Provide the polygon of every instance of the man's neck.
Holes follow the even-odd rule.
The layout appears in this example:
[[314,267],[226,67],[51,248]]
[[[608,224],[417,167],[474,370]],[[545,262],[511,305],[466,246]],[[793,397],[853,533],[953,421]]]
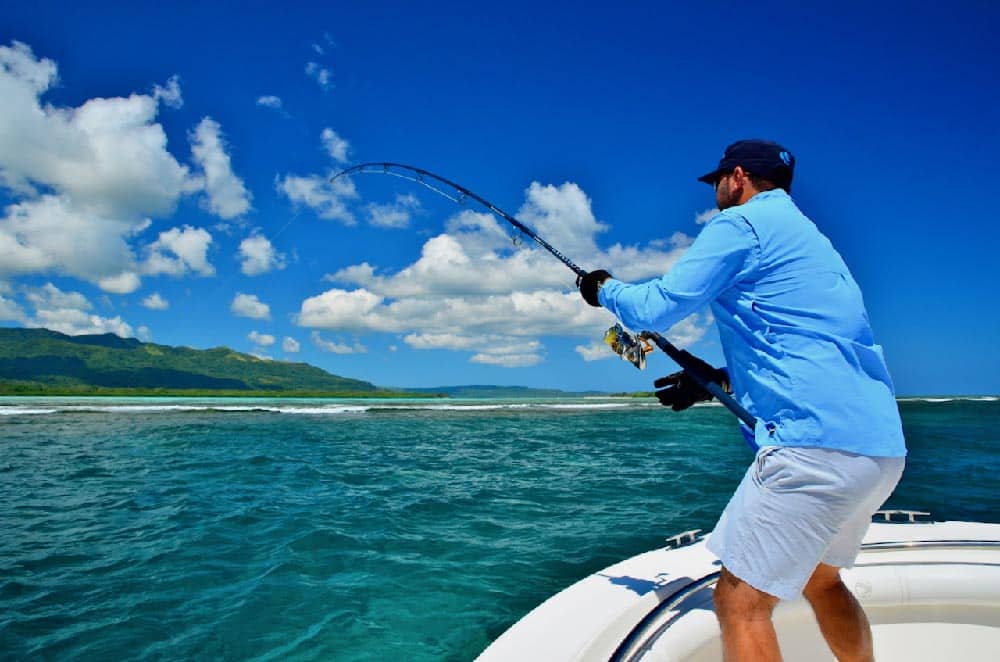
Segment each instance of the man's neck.
[[745,186],[742,193],[736,205],[741,205],[746,203],[752,198],[761,192],[750,186]]

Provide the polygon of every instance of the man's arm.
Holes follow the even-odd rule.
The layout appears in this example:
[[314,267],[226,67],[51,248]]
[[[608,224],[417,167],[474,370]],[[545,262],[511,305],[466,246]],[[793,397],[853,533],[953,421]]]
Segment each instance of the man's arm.
[[681,258],[663,277],[642,283],[628,284],[612,278],[605,280],[598,293],[598,300],[629,328],[635,330],[666,330],[714,299],[723,291],[750,273],[758,262],[759,248],[756,236],[749,224],[739,216],[727,214],[715,217],[703,230]]

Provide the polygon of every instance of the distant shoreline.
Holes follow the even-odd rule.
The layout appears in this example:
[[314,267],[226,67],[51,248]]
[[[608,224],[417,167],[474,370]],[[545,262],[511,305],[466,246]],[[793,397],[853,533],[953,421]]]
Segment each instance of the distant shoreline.
[[[544,389],[519,389],[513,393],[508,387],[478,387],[474,392],[466,391],[464,387],[442,387],[438,389],[418,389],[412,390],[396,389],[353,391],[271,390],[234,390],[97,387],[84,386],[76,387],[44,387],[6,384],[0,383],[0,397],[158,397],[181,398],[235,398],[308,399],[393,399],[416,398],[443,399],[507,399],[520,397],[529,398],[626,397],[645,397],[645,394],[606,394],[589,392],[585,394]],[[489,388],[496,388],[494,393]]]
[[337,399],[378,398],[411,398],[415,397],[436,398],[447,398],[445,393],[418,393],[392,390],[380,391],[280,391],[254,390],[233,390],[121,388],[84,387],[80,388],[32,388],[12,387],[0,384],[0,397],[22,396],[27,397],[142,397],[237,398],[280,398]]
[[[580,393],[541,389],[535,395],[529,392],[515,394],[505,391],[505,387],[497,387],[496,395],[482,389],[477,393],[449,393],[448,390],[463,387],[443,387],[439,390],[431,389],[420,389],[412,391],[392,389],[369,391],[297,391],[233,390],[121,388],[88,387],[74,388],[31,388],[0,383],[0,397],[82,397],[113,398],[120,397],[209,398],[329,399],[400,399],[415,398],[438,399],[491,399],[546,398],[558,399],[581,398],[651,399],[656,396],[653,392]],[[987,402],[1000,400],[1000,394],[934,394],[930,395],[902,395],[895,397],[898,403],[918,401],[927,402],[944,402],[956,400],[980,401]]]

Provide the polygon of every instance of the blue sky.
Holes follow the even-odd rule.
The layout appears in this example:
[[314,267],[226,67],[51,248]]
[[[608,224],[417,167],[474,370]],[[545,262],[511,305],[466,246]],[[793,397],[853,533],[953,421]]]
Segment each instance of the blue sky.
[[[408,162],[456,180],[528,223],[578,264],[634,280],[659,275],[682,254],[715,201],[711,190],[694,178],[713,167],[726,144],[746,136],[778,140],[798,157],[794,198],[839,248],[863,288],[872,323],[901,394],[1000,393],[997,224],[985,211],[1000,145],[997,118],[1000,10],[995,3],[844,3],[806,10],[797,3],[713,4],[709,9],[636,2],[619,9],[588,8],[578,3],[309,3],[290,8],[254,3],[32,3],[6,3],[0,13],[0,325],[45,326],[72,333],[109,331],[165,344],[205,348],[222,345],[280,360],[302,361],[387,387],[488,383],[576,389],[640,390],[675,367],[661,355],[643,373],[602,353],[598,343],[611,318],[578,300],[570,270],[536,248],[512,245],[503,222],[398,178],[361,174],[331,186],[328,175],[363,160]],[[713,361],[722,357],[711,321],[703,312],[670,330],[672,339]]]

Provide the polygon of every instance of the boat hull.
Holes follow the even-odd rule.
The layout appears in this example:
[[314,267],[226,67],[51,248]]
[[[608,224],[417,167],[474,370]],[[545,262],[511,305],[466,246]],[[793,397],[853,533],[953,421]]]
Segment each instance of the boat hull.
[[[620,562],[584,579],[546,601],[518,622],[481,654],[480,662],[537,660],[585,662],[615,660],[721,660],[719,629],[712,607],[712,595],[721,564],[705,547],[706,537],[686,546],[651,551]],[[961,659],[965,661],[994,659],[1000,647],[1000,524],[957,522],[872,524],[854,568],[844,570],[841,577],[863,605],[872,624],[876,658],[918,660]],[[833,659],[820,634],[808,604],[801,598],[780,603],[773,617],[785,659]]]

